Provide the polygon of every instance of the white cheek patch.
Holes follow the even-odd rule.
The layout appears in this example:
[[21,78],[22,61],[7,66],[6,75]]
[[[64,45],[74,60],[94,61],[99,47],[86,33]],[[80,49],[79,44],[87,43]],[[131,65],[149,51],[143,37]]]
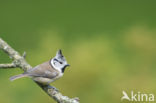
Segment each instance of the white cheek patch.
[[52,58],[51,63],[51,64],[54,68],[55,69],[59,71],[60,73],[61,71],[61,69],[60,68],[55,66],[54,61]]

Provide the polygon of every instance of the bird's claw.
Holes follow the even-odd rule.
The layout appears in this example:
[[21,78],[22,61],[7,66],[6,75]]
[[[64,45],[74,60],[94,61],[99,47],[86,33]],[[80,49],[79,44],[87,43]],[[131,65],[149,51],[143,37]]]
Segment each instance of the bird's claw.
[[58,89],[53,86],[48,85],[48,88],[51,89],[55,90],[56,91],[60,91]]

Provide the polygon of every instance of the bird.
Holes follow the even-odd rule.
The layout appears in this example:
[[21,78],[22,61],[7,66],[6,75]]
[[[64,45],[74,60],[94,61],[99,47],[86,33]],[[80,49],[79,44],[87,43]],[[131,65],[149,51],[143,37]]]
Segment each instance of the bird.
[[66,68],[66,67],[70,66],[67,62],[64,56],[63,55],[61,50],[60,49],[56,52],[56,56],[51,59],[50,60],[38,65],[33,68],[28,70],[21,74],[17,75],[11,77],[10,80],[13,81],[20,78],[27,77],[28,77],[32,78],[35,82],[45,85],[47,85],[62,77]]

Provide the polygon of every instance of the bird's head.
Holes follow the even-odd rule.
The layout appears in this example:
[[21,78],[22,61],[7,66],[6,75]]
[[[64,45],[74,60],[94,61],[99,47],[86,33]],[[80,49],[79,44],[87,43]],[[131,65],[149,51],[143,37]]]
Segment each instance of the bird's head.
[[69,65],[66,60],[64,56],[63,55],[61,50],[58,50],[55,57],[51,59],[51,65],[56,69],[62,72],[63,73],[66,67],[69,66]]

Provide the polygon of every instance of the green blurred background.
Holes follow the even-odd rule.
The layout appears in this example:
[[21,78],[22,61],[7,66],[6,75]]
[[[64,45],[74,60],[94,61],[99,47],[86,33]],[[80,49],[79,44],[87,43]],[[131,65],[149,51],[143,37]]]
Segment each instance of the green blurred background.
[[[64,77],[51,84],[56,87],[65,95],[72,97],[79,97],[82,103],[120,103],[123,89],[129,93],[132,89],[135,92],[148,93],[152,93],[156,94],[156,26],[156,0],[108,0],[110,1],[102,0],[64,0],[60,1],[48,0],[43,1],[33,0],[22,1],[20,0],[0,0],[0,36],[14,48],[22,54],[25,50],[27,53],[27,62],[34,66],[48,60],[55,55],[56,51],[61,48],[67,60],[71,66],[65,70]],[[23,78],[10,83],[9,77],[23,72],[19,69],[7,69],[9,70],[0,69],[0,103],[56,103],[34,83],[28,78]],[[11,61],[6,54],[0,51],[0,63],[10,63]]]

